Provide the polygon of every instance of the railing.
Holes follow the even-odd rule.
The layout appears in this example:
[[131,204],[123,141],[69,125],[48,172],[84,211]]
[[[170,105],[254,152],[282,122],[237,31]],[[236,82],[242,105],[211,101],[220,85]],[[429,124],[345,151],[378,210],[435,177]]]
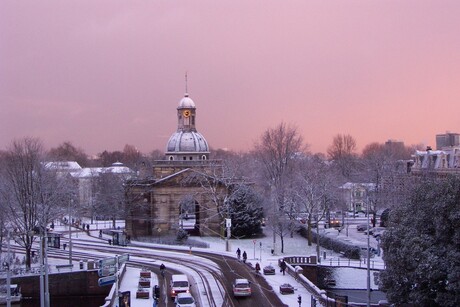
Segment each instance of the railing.
[[[291,256],[284,258],[287,263],[294,267],[297,265],[312,265],[312,264],[324,266],[344,267],[359,268],[367,268],[367,264],[366,259],[362,260],[355,260],[340,258],[335,258],[321,259],[321,262],[317,261],[316,256],[312,256],[308,257],[304,256]],[[385,269],[385,264],[382,262],[370,260],[370,268],[376,270],[381,270]]]
[[[365,258],[364,261],[358,260],[345,259],[337,258],[331,258],[329,259],[323,260],[323,262],[319,265],[328,266],[342,267],[361,268],[367,268],[367,263]],[[377,270],[384,270],[386,265],[382,262],[370,260],[370,269]]]

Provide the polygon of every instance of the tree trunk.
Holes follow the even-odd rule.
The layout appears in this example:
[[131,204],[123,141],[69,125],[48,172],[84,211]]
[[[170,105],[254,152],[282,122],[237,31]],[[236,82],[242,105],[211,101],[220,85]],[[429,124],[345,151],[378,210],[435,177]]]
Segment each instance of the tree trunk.
[[280,234],[281,248],[281,253],[284,253],[284,238],[283,234]]
[[30,271],[31,267],[31,252],[32,246],[26,246],[25,249],[25,259],[26,271]]

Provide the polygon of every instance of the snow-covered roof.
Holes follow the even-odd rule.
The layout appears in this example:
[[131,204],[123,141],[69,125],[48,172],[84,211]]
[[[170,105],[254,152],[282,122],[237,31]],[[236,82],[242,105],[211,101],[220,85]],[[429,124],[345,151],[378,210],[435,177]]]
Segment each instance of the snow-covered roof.
[[362,187],[368,190],[374,190],[376,186],[374,183],[356,183],[348,182],[339,187],[342,189],[351,189],[359,187]]
[[83,168],[75,161],[58,161],[54,162],[45,162],[44,165],[46,169],[50,169],[60,171],[71,171],[80,170]]

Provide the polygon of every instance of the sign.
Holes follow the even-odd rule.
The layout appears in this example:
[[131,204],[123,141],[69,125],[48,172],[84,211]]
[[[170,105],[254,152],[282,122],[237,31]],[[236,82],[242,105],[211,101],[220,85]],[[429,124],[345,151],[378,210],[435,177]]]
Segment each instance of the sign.
[[99,260],[99,267],[109,266],[117,264],[116,263],[116,257],[109,257],[111,258],[107,258]]
[[101,277],[102,277],[115,274],[117,270],[116,267],[117,266],[106,266],[98,270],[98,276]]
[[120,256],[118,256],[118,261],[119,265],[129,260],[129,254],[124,254]]
[[98,283],[98,284],[100,287],[114,284],[115,283],[117,278],[116,275],[112,275],[110,276],[99,278]]
[[111,257],[99,260],[99,267],[103,268],[104,267],[108,266],[112,266],[116,265],[117,259],[118,257],[118,261],[119,265],[129,260],[129,254],[124,254],[120,256]]
[[226,228],[231,228],[231,219],[227,218],[226,219]]

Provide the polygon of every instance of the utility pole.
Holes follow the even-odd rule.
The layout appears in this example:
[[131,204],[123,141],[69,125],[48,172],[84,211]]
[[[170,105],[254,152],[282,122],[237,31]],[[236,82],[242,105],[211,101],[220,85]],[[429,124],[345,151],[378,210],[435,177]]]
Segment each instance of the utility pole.
[[39,233],[40,237],[40,253],[39,257],[40,269],[40,276],[39,280],[40,284],[40,307],[45,307],[44,282],[44,263],[43,265],[44,260],[43,253],[44,255],[43,246],[43,232],[41,228]]
[[11,283],[10,264],[11,264],[10,257],[10,230],[8,230],[7,235],[7,263],[6,261],[7,267],[7,296],[6,301],[7,307],[11,307]]
[[48,266],[47,246],[48,246],[47,232],[46,225],[45,226],[43,229],[44,233],[44,257],[45,277],[45,305],[46,307],[50,307],[50,302],[49,285]]
[[227,252],[230,251],[229,240],[231,236],[231,220],[230,218],[226,218],[226,250]]
[[369,227],[370,229],[369,220],[369,198],[367,198],[367,307],[370,307],[370,244]]
[[72,236],[71,221],[72,223],[71,212],[73,211],[71,211],[73,204],[73,199],[71,199],[69,205],[69,222],[68,220],[69,228],[69,265],[72,265]]

